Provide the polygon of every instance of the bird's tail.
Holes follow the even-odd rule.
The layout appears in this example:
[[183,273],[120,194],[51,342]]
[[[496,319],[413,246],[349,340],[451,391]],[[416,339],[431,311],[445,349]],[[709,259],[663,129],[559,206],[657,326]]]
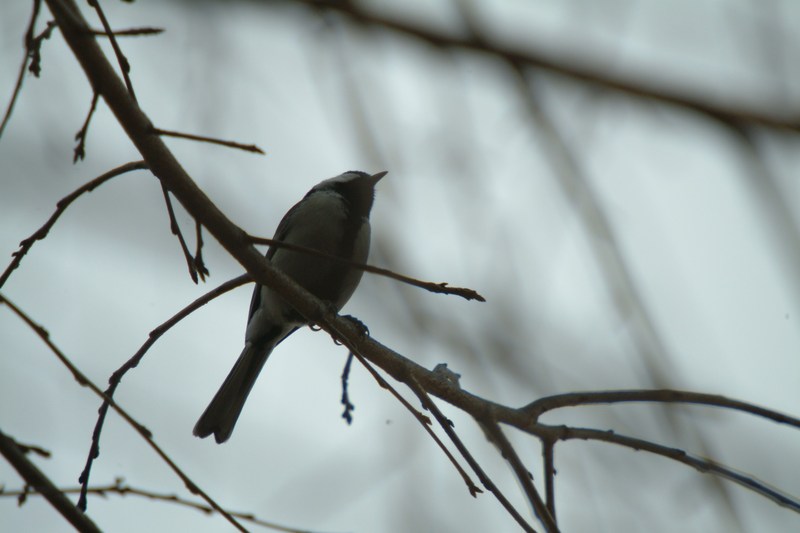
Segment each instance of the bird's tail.
[[264,364],[275,346],[283,338],[279,337],[266,343],[247,343],[229,374],[193,429],[193,434],[201,438],[205,438],[213,433],[217,443],[222,443],[228,440],[240,415],[244,404]]

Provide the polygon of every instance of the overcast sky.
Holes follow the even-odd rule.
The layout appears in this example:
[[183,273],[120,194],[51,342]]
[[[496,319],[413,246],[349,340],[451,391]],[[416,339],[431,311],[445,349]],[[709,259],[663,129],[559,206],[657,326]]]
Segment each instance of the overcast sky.
[[[434,47],[406,35],[357,25],[289,3],[103,3],[113,27],[165,27],[163,35],[121,40],[140,105],[158,127],[258,144],[266,157],[173,138],[166,141],[188,173],[231,219],[251,234],[270,237],[284,212],[318,182],[347,170],[390,171],[379,185],[373,215],[373,264],[424,279],[474,288],[488,299],[483,304],[428,293],[368,274],[344,311],[366,322],[374,338],[430,369],[442,362],[461,375],[464,389],[515,407],[545,395],[572,391],[664,387],[720,394],[800,416],[800,145],[796,133],[754,127],[751,144],[705,115],[532,70],[527,78],[546,121],[536,121],[513,69],[489,55]],[[187,473],[222,505],[289,526],[324,532],[514,531],[514,523],[490,494],[472,498],[452,465],[411,416],[361,368],[354,368],[350,388],[356,409],[351,427],[340,418],[340,375],[347,353],[323,332],[300,331],[280,346],[267,363],[230,441],[222,446],[192,437],[192,427],[241,351],[251,286],[231,292],[186,319],[164,336],[122,383],[116,397]],[[675,89],[713,103],[784,117],[800,117],[800,4],[792,1],[664,2],[622,0],[551,2],[527,0],[478,6],[474,19],[487,38],[653,87]],[[194,286],[169,225],[159,184],[150,174],[123,174],[72,204],[45,241],[36,244],[1,292],[48,329],[54,342],[99,386],[146,341],[148,332],[200,295],[243,271],[208,235],[204,255],[212,278]],[[557,446],[558,519],[563,531],[785,531],[800,528],[799,516],[750,493],[666,460],[606,444],[570,442]],[[85,161],[71,164],[75,136],[91,103],[89,84],[57,31],[43,46],[41,79],[28,76],[0,149],[0,270],[20,243],[46,221],[60,198],[109,169],[140,157],[102,101],[89,129]],[[60,486],[76,487],[100,404],[8,309],[0,306],[0,429],[14,438],[52,450],[54,457],[36,463]],[[800,491],[795,465],[800,433],[740,414],[693,406],[669,410],[639,405],[561,410],[544,421],[613,430],[708,456],[797,497]],[[137,488],[192,497],[132,429],[112,413],[107,421],[91,484],[100,486],[120,477]],[[105,529],[116,531],[224,531],[224,520],[164,503],[111,496],[90,499],[89,514]],[[0,8],[0,99],[5,104],[15,82],[30,5],[15,1]],[[464,34],[463,13],[451,2],[372,3],[374,12],[455,35]],[[465,441],[521,511],[527,509],[510,472],[471,421],[441,403]],[[20,509],[13,499],[0,500],[0,523],[10,531],[63,530],[66,524],[47,504],[34,497]],[[537,483],[541,481],[540,449],[535,440],[512,434]],[[20,488],[18,474],[1,462],[0,487]],[[176,203],[179,221],[193,249],[193,223]]]

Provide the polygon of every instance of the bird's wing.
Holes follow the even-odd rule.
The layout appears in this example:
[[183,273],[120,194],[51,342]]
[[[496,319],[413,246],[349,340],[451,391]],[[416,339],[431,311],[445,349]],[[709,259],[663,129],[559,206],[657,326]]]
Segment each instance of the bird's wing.
[[[273,237],[273,240],[284,241],[289,233],[289,227],[288,222],[296,211],[300,203],[298,202],[284,215],[277,228]],[[248,316],[248,320],[250,319],[261,304],[261,285],[256,283],[251,299],[250,307]],[[266,258],[270,261],[279,247],[274,246],[270,246],[266,253]]]

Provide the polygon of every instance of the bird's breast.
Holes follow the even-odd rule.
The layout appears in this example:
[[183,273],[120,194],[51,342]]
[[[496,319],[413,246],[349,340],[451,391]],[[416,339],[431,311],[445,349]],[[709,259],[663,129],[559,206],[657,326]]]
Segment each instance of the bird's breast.
[[[283,239],[287,242],[360,263],[365,263],[368,257],[370,237],[370,227],[367,219],[351,215],[343,202],[333,193],[325,192],[308,197],[296,210],[293,223]],[[319,298],[330,302],[339,310],[351,296],[362,276],[362,271],[336,260],[280,248],[275,251],[271,260],[274,265]]]

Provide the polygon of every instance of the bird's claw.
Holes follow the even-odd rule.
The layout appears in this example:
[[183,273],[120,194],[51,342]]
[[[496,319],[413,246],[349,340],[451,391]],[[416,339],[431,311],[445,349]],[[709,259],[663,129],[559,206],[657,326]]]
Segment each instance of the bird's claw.
[[362,321],[355,317],[351,315],[342,315],[341,319],[342,318],[348,320],[355,328],[359,330],[359,334],[362,339],[370,335],[369,329]]

